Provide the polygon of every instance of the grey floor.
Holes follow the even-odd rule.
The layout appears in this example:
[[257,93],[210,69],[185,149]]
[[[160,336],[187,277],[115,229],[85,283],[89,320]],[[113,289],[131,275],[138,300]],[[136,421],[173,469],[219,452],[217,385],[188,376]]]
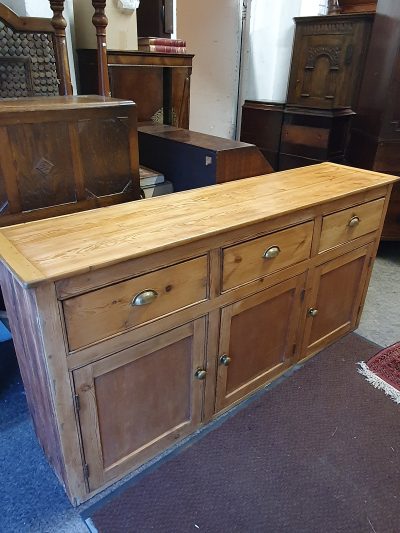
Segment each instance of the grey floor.
[[[79,514],[94,502],[92,501],[78,509],[72,508],[46,461],[34,435],[17,366],[15,360],[11,355],[12,346],[9,342],[0,344],[0,533],[19,533],[32,532],[49,533],[79,533],[88,531]],[[400,293],[400,243],[382,243],[374,267],[372,279],[358,333],[379,345],[386,346],[400,340],[400,315],[399,311]],[[100,496],[94,501],[100,501]]]

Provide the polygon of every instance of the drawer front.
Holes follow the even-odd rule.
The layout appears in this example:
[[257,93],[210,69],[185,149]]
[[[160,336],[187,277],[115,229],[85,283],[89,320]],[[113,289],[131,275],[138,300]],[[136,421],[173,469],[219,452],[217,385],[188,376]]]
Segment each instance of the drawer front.
[[197,258],[97,290],[64,301],[63,305],[67,335],[70,351],[75,350],[113,335],[207,299],[208,295],[208,260],[207,255]]
[[372,232],[379,228],[380,223],[384,206],[385,199],[382,198],[323,217],[319,253]]
[[310,221],[294,227],[251,240],[244,243],[232,246],[223,250],[223,291],[242,285],[309,258],[310,254],[314,223]]

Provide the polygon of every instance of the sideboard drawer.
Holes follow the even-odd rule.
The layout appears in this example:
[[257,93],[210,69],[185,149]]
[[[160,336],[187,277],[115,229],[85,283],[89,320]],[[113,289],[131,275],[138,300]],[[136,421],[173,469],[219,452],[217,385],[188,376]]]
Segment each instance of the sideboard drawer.
[[372,232],[378,229],[380,224],[385,200],[382,198],[364,204],[347,209],[328,215],[323,218],[319,248],[319,253]]
[[302,224],[229,247],[223,250],[223,275],[222,290],[225,291],[252,281],[309,258],[310,254],[314,223],[310,221]]
[[208,258],[206,255],[103,288],[63,301],[65,321],[69,347],[70,351],[76,350],[90,344],[160,317],[205,300],[208,296]]

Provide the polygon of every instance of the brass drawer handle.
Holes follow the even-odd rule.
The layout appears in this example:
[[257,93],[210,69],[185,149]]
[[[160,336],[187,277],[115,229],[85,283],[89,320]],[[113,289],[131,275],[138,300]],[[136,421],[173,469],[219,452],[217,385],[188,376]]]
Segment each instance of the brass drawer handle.
[[315,308],[309,308],[307,313],[308,313],[309,316],[314,317],[318,314],[318,310]]
[[271,246],[264,252],[263,257],[267,259],[271,259],[277,257],[279,254],[281,250],[280,249],[278,246]]
[[137,294],[133,299],[131,303],[132,306],[142,306],[147,305],[151,303],[157,298],[158,294],[155,290],[149,289],[147,289]]
[[231,362],[231,358],[227,355],[225,354],[221,356],[219,360],[221,365],[228,366]]
[[207,371],[205,369],[199,368],[195,371],[195,372],[194,376],[199,380],[204,380],[206,377]]
[[359,217],[355,216],[353,216],[348,223],[348,225],[350,228],[358,226],[358,225],[360,222],[360,221]]

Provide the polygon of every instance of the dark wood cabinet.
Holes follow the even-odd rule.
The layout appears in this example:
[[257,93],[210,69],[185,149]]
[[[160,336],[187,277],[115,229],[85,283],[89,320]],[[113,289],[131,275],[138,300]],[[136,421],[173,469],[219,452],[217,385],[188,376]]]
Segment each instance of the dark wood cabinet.
[[284,170],[300,166],[305,166],[326,161],[343,162],[348,138],[351,119],[354,113],[350,108],[336,110],[310,109],[291,106],[285,107],[281,136],[279,160],[279,170]]
[[10,99],[2,101],[0,109],[0,143],[2,150],[0,161],[0,225],[6,225],[54,216],[87,209],[138,199],[140,195],[136,108],[134,102],[96,96],[58,97]]
[[245,142],[256,145],[275,171],[279,170],[279,156],[284,109],[284,104],[275,102],[246,100],[242,108],[241,127],[240,139]]
[[[110,79],[111,93],[113,97],[133,100],[137,104],[138,122],[152,121],[185,128],[189,128],[190,92],[190,83],[193,55],[189,54],[170,54],[150,52],[137,52],[107,51],[108,70]],[[84,95],[97,93],[98,79],[97,55],[95,50],[78,50],[81,91]]]
[[[368,169],[399,175],[400,171],[400,3],[392,0],[379,0],[361,88],[357,115],[352,125],[348,154],[349,162],[355,166]],[[387,219],[382,234],[383,239],[400,240],[400,187],[396,184],[393,190],[391,201],[389,205]]]
[[185,129],[164,125],[140,125],[138,129],[140,163],[145,166],[161,172],[167,179],[173,183],[174,191],[181,191],[269,173],[273,170],[268,162],[254,145],[200,133]]
[[288,104],[321,109],[356,108],[363,69],[365,62],[371,29],[374,16],[370,14],[337,15],[336,16],[298,17],[294,18],[296,26],[287,100]]
[[254,143],[261,149],[275,170],[284,170],[318,163],[324,161],[344,162],[352,117],[357,106],[360,86],[374,15],[370,13],[316,17],[298,17],[294,19],[296,25],[287,99],[285,104],[279,103],[246,101],[243,107],[241,135],[241,140]]

